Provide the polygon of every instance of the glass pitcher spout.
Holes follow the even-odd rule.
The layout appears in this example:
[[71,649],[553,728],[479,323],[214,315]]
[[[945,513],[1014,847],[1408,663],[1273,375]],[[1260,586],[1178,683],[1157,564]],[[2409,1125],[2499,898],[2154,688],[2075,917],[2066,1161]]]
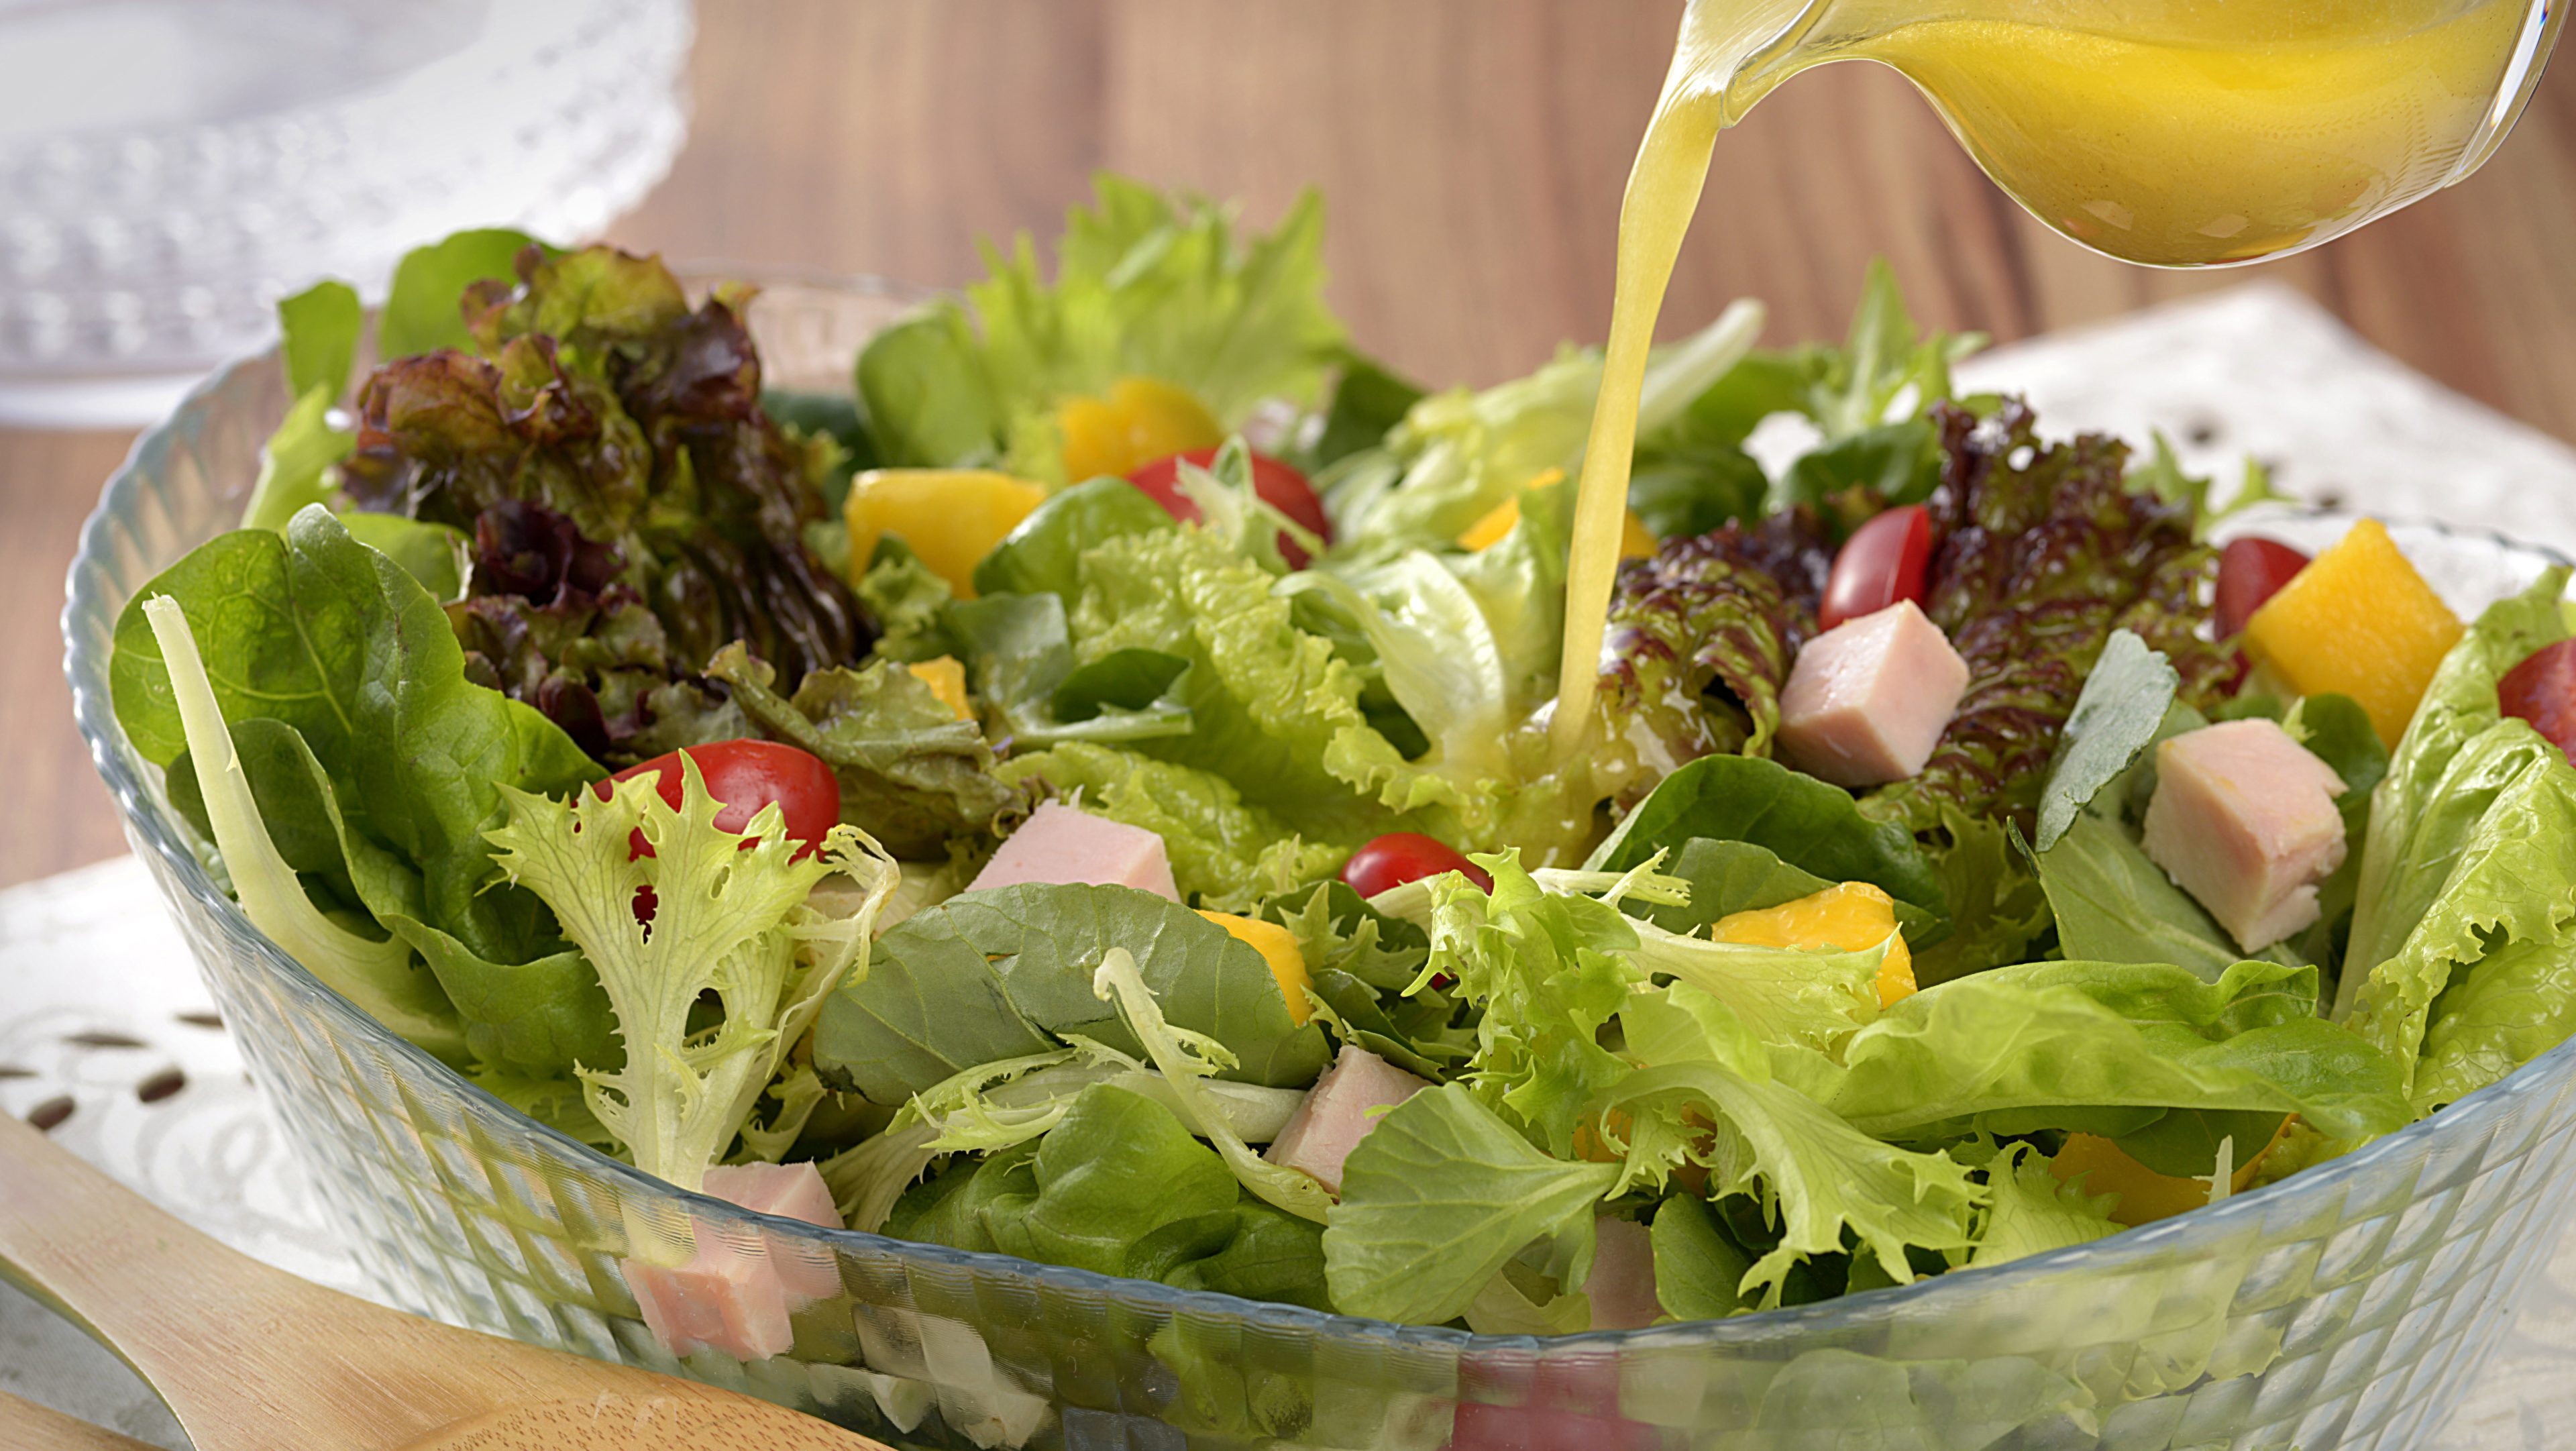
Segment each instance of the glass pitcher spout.
[[2564,0],[1795,0],[1693,0],[1663,105],[1689,103],[1716,126],[1730,125],[1791,74],[1834,60],[1872,59],[1906,74],[1987,174],[2041,221],[2091,248],[2150,266],[2208,266],[2252,261],[2316,245],[2465,177],[2491,155],[2528,99],[2565,18]]

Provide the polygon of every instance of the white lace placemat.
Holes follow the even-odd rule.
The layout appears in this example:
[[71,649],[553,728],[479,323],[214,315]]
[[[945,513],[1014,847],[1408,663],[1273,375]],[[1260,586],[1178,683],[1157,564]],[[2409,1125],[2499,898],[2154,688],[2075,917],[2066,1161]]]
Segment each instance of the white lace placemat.
[[[2161,429],[2194,467],[2231,479],[2247,453],[2266,461],[2279,485],[2308,500],[2488,527],[2576,551],[2576,450],[2446,391],[2369,348],[2294,291],[2258,284],[2090,329],[1995,351],[1961,368],[1963,387],[2025,392],[2049,434],[2103,428],[2140,440]],[[140,864],[125,858],[0,892],[0,1111],[52,1121],[55,1137],[183,1219],[252,1254],[324,1283],[366,1294],[353,1264],[330,1243],[304,1179],[214,1017],[185,947]],[[2576,1425],[2576,1237],[2547,1266],[2519,1320],[2435,1451],[2547,1451],[2549,1427]],[[167,1414],[122,1364],[13,1291],[0,1285],[0,1386],[175,1450],[187,1444]]]

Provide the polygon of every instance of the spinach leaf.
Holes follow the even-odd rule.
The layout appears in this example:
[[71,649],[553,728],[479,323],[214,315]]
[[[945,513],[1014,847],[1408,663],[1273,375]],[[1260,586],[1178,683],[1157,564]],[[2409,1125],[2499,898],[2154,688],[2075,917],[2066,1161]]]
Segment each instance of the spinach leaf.
[[464,533],[451,527],[392,514],[354,512],[338,517],[351,538],[392,558],[442,605],[456,601],[463,595],[470,565],[470,544]]
[[1707,1201],[1694,1195],[1679,1194],[1666,1198],[1656,1212],[1650,1231],[1657,1299],[1666,1311],[1682,1321],[1722,1318],[1750,1307],[1738,1289],[1752,1266],[1752,1259],[1723,1234]]
[[978,596],[1051,593],[1071,602],[1079,588],[1078,564],[1082,554],[1105,539],[1172,529],[1175,521],[1154,499],[1124,479],[1106,477],[1083,481],[1055,495],[1035,509],[977,564],[973,579]]
[[1425,390],[1357,352],[1346,352],[1319,437],[1302,461],[1303,469],[1310,474],[1357,452],[1377,446],[1425,394]]
[[464,230],[406,253],[396,267],[379,324],[379,356],[389,360],[446,348],[469,348],[474,344],[463,315],[463,295],[475,282],[512,280],[518,255],[530,245],[544,246],[525,234],[509,229]]
[[964,652],[976,692],[999,716],[1001,730],[1017,749],[1037,750],[1065,742],[1127,742],[1190,734],[1193,715],[1174,690],[1191,663],[1179,656],[1137,646],[1113,652],[1077,669],[1063,599],[1051,591],[1027,594],[990,594],[950,605],[945,613],[948,633]]
[[2211,979],[2244,956],[2216,921],[2147,856],[2134,833],[2118,820],[2083,810],[2053,848],[2037,857],[2038,875],[2056,922],[2062,949],[2074,960],[2177,964]]
[[1863,490],[1888,505],[1920,503],[1929,496],[1940,477],[1941,453],[1938,430],[1928,419],[1917,417],[1876,425],[1826,443],[1794,460],[1768,495],[1767,506],[1772,512],[1801,504],[1824,508],[1852,490]]
[[846,984],[826,1001],[814,1035],[814,1062],[827,1081],[854,1089],[879,1104],[897,1105],[965,1068],[1056,1048],[1067,1035],[1079,1035],[1131,1053],[1143,1051],[1112,1006],[1093,995],[1093,970],[1110,947],[1127,948],[1171,1023],[1215,1038],[1239,1059],[1225,1078],[1275,1086],[1303,1086],[1323,1068],[1328,1050],[1320,1028],[1295,1024],[1276,980],[1259,953],[1195,912],[1153,894],[1121,886],[1026,884],[960,895],[905,920],[877,940],[866,980]]
[[854,390],[884,465],[891,467],[942,467],[987,462],[999,455],[1004,413],[983,363],[982,350],[962,309],[952,302],[939,302],[876,334],[854,361]]
[[1200,1143],[1169,1109],[1127,1090],[1096,1083],[1079,1094],[1063,1120],[1043,1138],[1029,1168],[1035,1192],[999,1194],[981,1206],[983,1224],[1002,1253],[1114,1275],[1129,1274],[1132,1254],[1156,1232],[1206,1216],[1231,1215],[1239,1193],[1237,1182],[1215,1151]]
[[336,401],[346,390],[364,320],[357,292],[342,281],[325,280],[279,302],[277,308],[281,329],[281,353],[290,392],[300,398],[319,387],[327,401]]
[[2044,854],[2057,844],[2079,812],[2101,789],[2125,774],[2160,733],[2181,681],[2171,664],[2130,630],[2113,630],[2064,726],[2058,758],[2043,789],[2038,812],[2035,848]]
[[1626,871],[1648,860],[1658,850],[1684,848],[1693,837],[1750,843],[1767,849],[1783,863],[1829,883],[1858,880],[1875,884],[1928,919],[1920,940],[1927,947],[1948,932],[1950,915],[1938,875],[1925,852],[1900,825],[1863,819],[1851,795],[1766,758],[1719,755],[1692,760],[1664,779],[1605,840],[1587,864],[1594,870]]
[[1153,1277],[1183,1289],[1204,1289],[1251,1299],[1294,1304],[1325,1311],[1334,1309],[1329,1297],[1322,1240],[1323,1227],[1246,1195],[1237,1203],[1224,1246],[1207,1256],[1178,1264]]

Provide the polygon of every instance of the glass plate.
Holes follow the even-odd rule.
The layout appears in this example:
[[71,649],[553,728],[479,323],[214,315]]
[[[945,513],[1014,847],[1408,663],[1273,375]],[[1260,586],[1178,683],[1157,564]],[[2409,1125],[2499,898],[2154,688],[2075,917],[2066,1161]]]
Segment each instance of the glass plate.
[[[157,570],[235,521],[263,440],[288,403],[274,362],[261,357],[219,371],[139,443],[86,526],[63,619],[77,716],[134,844],[170,901],[243,1053],[360,1262],[394,1300],[445,1320],[752,1391],[882,1437],[935,1446],[1194,1447],[1723,1448],[1727,1451],[2252,1448],[2399,1451],[2439,1427],[2576,1207],[2564,1188],[2576,1139],[2576,1045],[2563,1045],[2500,1084],[2339,1161],[2211,1208],[2082,1246],[1823,1304],[1720,1321],[1542,1339],[1402,1327],[768,1218],[670,1188],[513,1113],[325,990],[252,927],[212,880],[110,711],[106,674],[115,612]],[[709,1352],[675,1363],[642,1324],[619,1263],[711,1238],[825,1291],[795,1313],[792,1353],[749,1365]],[[778,373],[832,379],[864,336],[899,307],[896,289],[804,284],[772,288],[752,316]],[[2492,536],[2401,524],[2394,535],[2459,608],[2472,609],[2522,584],[2556,556]],[[2271,522],[2314,543],[2341,524],[2309,515]]]

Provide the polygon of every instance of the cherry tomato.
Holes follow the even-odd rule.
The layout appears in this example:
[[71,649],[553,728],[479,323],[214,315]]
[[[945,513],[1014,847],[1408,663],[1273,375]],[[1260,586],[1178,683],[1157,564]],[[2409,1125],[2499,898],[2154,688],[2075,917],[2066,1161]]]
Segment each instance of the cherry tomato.
[[[811,754],[787,744],[745,739],[686,748],[686,754],[696,763],[709,793],[723,804],[713,822],[720,829],[739,833],[761,809],[774,802],[780,806],[788,839],[804,844],[795,855],[803,858],[839,822],[839,785],[830,767]],[[619,772],[612,779],[620,782],[647,775],[656,776],[660,795],[675,810],[681,805],[684,777],[679,767],[680,752],[672,752]],[[636,856],[652,855],[639,832],[634,842]],[[607,782],[595,788],[604,800],[610,793]]]
[[2576,638],[2544,646],[2507,672],[2498,683],[2499,704],[2504,713],[2528,721],[2546,738],[2576,761]]
[[1819,626],[1827,631],[1846,621],[1872,615],[1901,601],[1920,602],[1924,594],[1926,572],[1932,546],[1932,528],[1928,510],[1920,505],[1909,505],[1882,511],[1853,532],[1834,560],[1819,612]]
[[1419,833],[1399,832],[1380,835],[1353,852],[1340,872],[1340,879],[1365,898],[1406,883],[1452,871],[1461,872],[1485,891],[1492,891],[1492,876],[1444,843]]
[[[1331,525],[1317,495],[1304,475],[1283,461],[1255,452],[1252,456],[1253,485],[1256,496],[1328,544],[1332,539]],[[1175,519],[1187,523],[1200,521],[1199,507],[1178,486],[1179,465],[1184,461],[1203,468],[1213,463],[1217,449],[1197,449],[1170,455],[1138,468],[1127,476],[1129,481],[1152,497]],[[1310,556],[1284,532],[1279,536],[1282,555],[1293,568],[1305,568]]]
[[2239,634],[2256,611],[2309,563],[2309,555],[2273,540],[2249,536],[2230,541],[2221,552],[2214,604],[2215,626],[2222,640]]

